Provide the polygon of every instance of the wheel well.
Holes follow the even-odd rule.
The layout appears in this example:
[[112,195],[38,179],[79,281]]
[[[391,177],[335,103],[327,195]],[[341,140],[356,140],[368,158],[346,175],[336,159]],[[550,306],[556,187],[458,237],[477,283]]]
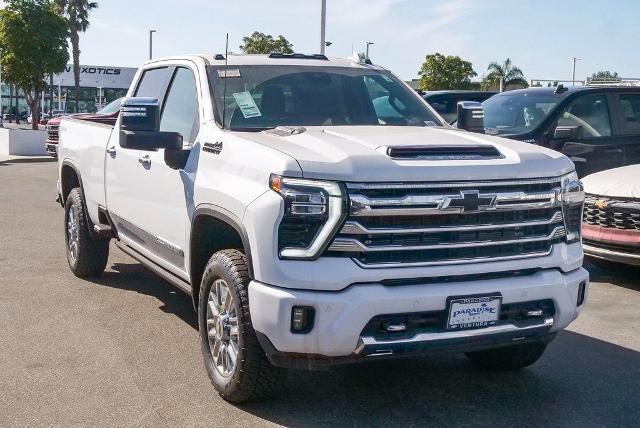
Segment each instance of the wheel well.
[[194,304],[197,308],[200,284],[204,270],[208,261],[215,252],[225,249],[236,249],[246,253],[241,235],[233,226],[223,220],[208,215],[197,216],[192,226],[190,250],[190,270]]
[[63,165],[61,172],[61,180],[62,200],[64,204],[69,194],[72,189],[77,187],[81,187],[79,178],[77,173],[75,169],[69,165]]

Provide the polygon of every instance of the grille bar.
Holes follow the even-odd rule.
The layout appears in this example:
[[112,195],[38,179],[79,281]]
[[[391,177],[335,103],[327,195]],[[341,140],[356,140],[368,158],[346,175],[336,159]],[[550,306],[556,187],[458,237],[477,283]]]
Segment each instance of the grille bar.
[[521,228],[535,226],[541,226],[563,222],[562,213],[558,211],[553,214],[551,218],[544,220],[529,221],[513,223],[499,224],[477,224],[461,226],[448,226],[421,228],[367,228],[357,221],[347,221],[341,231],[340,234],[358,235],[395,234],[424,233],[457,232],[484,230],[491,230]]
[[480,205],[475,209],[467,210],[463,207],[453,205],[452,201],[460,198],[460,193],[441,194],[437,195],[410,195],[399,198],[370,198],[366,196],[357,194],[350,197],[351,205],[351,213],[356,216],[403,215],[419,215],[423,214],[432,215],[442,215],[464,212],[468,213],[492,210],[523,210],[551,208],[560,206],[556,190],[552,192],[534,192],[530,193],[520,192],[509,192],[492,194],[488,193],[477,193],[477,199],[486,201],[487,205]]
[[406,251],[423,250],[450,249],[478,247],[484,247],[515,244],[533,242],[546,241],[560,238],[565,236],[566,232],[563,226],[558,226],[548,235],[517,239],[494,241],[483,241],[450,243],[445,243],[430,245],[391,245],[369,246],[356,239],[350,238],[336,238],[329,249],[333,251],[360,252]]

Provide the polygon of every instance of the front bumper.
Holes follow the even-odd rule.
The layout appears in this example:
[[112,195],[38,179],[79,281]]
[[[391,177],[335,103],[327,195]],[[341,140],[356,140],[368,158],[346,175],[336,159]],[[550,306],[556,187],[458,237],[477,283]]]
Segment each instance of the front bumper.
[[623,230],[612,228],[583,224],[583,250],[586,255],[591,257],[625,264],[636,265],[640,265],[640,231],[634,230]]
[[[566,274],[554,269],[543,270],[531,275],[520,277],[398,286],[390,287],[375,283],[353,285],[341,291],[329,292],[286,289],[251,281],[249,291],[252,323],[268,354],[287,355],[294,357],[307,356],[307,361],[312,359],[345,362],[369,356],[404,355],[410,351],[450,350],[465,351],[508,344],[525,339],[545,340],[571,323],[583,308],[577,305],[580,284],[585,283],[585,295],[589,279],[587,270],[579,268]],[[450,332],[418,334],[410,338],[380,341],[373,337],[361,335],[369,320],[378,315],[438,311],[445,311],[447,298],[451,296],[477,295],[501,292],[503,305],[508,304],[549,299],[553,301],[555,312],[551,320],[545,319],[535,326],[521,328],[505,325],[461,332]],[[306,334],[295,334],[290,331],[292,306],[312,306],[315,310],[315,322],[312,330]]]
[[595,258],[630,265],[640,266],[640,253],[635,254],[630,252],[623,251],[616,249],[605,248],[600,246],[584,243],[583,247],[585,255]]

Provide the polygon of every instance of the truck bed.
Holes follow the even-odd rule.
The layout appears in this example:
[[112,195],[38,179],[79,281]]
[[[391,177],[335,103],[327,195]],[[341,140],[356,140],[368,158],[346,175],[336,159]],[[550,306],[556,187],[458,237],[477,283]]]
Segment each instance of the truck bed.
[[112,135],[114,127],[113,125],[82,120],[69,117],[62,120],[60,124],[59,134],[58,160],[60,169],[65,165],[74,167],[82,178],[81,184],[84,192],[86,205],[92,221],[97,222],[98,206],[105,205],[104,177],[105,165],[105,151]]

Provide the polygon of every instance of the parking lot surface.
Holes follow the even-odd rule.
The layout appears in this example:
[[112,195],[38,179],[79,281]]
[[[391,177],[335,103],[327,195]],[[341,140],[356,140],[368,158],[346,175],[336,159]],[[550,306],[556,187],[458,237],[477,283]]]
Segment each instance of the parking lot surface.
[[592,280],[590,299],[581,317],[566,331],[559,334],[539,363],[518,373],[494,374],[478,371],[461,355],[438,355],[425,359],[347,366],[316,372],[290,372],[285,393],[277,399],[241,406],[226,403],[213,391],[202,364],[196,319],[189,298],[150,273],[113,246],[107,270],[102,278],[86,282],[71,275],[64,257],[63,211],[55,202],[56,163],[0,160],[0,424],[4,426],[61,425],[163,425],[256,426],[264,425],[311,426],[449,425],[454,426],[638,426],[640,419],[640,270],[602,270],[589,266]]

